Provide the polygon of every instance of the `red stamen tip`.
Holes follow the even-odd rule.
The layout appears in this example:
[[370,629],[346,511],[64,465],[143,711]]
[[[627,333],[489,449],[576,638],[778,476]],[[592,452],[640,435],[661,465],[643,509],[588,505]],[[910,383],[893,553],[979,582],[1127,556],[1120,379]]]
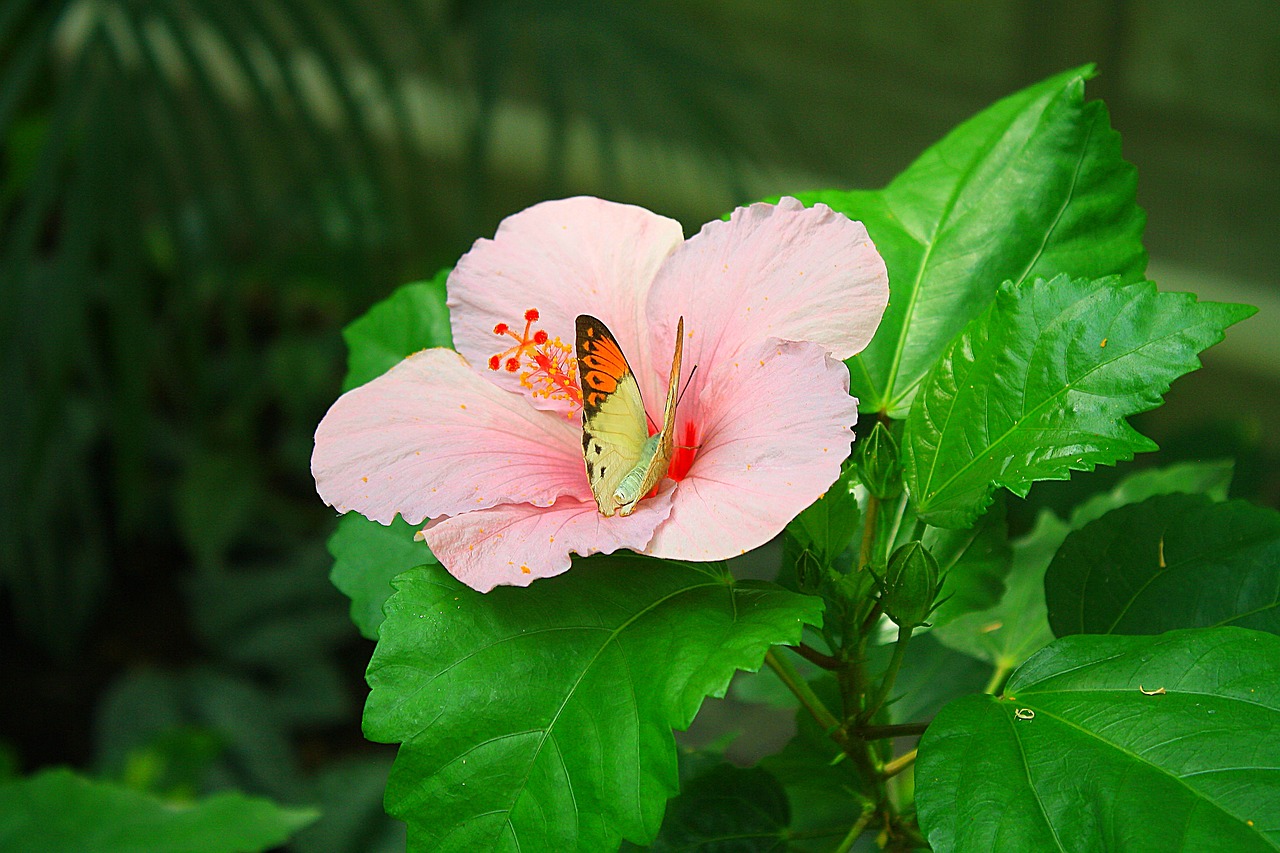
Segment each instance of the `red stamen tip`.
[[514,373],[518,371],[520,364],[517,358],[512,357],[512,358],[507,359],[505,366],[507,371]]
[[499,323],[494,326],[493,333],[496,335],[502,335],[506,334],[509,330],[509,326],[505,323]]
[[500,357],[495,354],[489,358],[488,365],[490,369],[495,371],[499,369],[500,365]]
[[549,371],[552,365],[549,357],[541,353],[535,353],[534,357],[534,361],[539,368],[545,371]]
[[542,345],[547,343],[548,339],[548,335],[546,331],[542,330],[538,330],[534,335],[533,340],[536,345]]
[[524,317],[528,322],[538,322],[540,314],[536,308],[531,308],[525,312]]

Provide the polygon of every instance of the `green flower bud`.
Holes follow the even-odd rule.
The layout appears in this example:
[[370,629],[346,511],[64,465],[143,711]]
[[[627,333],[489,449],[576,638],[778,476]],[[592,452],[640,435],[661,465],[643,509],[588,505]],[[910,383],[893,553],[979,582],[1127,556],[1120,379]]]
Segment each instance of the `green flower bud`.
[[897,494],[901,488],[901,465],[898,446],[890,430],[881,422],[877,422],[870,433],[860,442],[857,452],[857,469],[859,478],[870,494],[879,499],[885,499]]
[[934,608],[934,603],[940,589],[940,571],[937,561],[921,542],[913,541],[900,546],[892,556],[881,583],[881,608],[895,623],[904,628],[913,628],[923,624]]

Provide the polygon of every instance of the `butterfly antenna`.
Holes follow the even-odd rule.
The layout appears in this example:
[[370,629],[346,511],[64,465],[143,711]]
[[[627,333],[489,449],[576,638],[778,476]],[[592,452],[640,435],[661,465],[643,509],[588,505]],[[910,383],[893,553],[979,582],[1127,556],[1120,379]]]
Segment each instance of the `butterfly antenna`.
[[678,396],[676,405],[678,406],[689,386],[693,377],[696,372],[698,365],[695,364],[688,376],[683,387]]

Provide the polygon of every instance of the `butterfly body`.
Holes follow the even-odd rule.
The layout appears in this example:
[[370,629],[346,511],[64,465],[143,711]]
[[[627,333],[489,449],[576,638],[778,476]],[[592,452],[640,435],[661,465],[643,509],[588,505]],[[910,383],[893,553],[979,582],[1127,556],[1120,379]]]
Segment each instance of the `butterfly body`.
[[601,515],[631,515],[639,501],[666,476],[672,458],[683,336],[683,318],[679,322],[663,422],[657,434],[649,435],[647,418],[637,382],[615,338],[603,323],[590,315],[578,315],[576,322],[576,349],[583,396],[583,449],[588,478]]

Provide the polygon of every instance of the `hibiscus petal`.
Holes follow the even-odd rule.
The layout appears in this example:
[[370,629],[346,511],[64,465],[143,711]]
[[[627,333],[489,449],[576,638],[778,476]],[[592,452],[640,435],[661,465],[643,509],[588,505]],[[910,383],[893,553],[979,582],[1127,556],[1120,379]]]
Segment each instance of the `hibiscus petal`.
[[776,205],[759,203],[735,210],[729,221],[709,222],[666,261],[649,291],[647,309],[657,354],[671,351],[677,319],[683,314],[686,330],[685,363],[707,364],[730,359],[744,346],[753,346],[771,337],[784,340],[817,342],[836,358],[843,360],[862,350],[873,336],[889,298],[887,270],[862,224],[819,204],[807,209],[794,198],[784,198]]
[[631,516],[602,517],[593,501],[563,497],[550,507],[536,507],[526,504],[506,505],[433,521],[422,532],[433,554],[456,578],[482,593],[498,585],[526,586],[534,580],[559,574],[570,568],[570,554],[610,553],[623,548],[640,551],[648,544],[656,527],[667,517],[671,506],[672,484],[668,483],[658,494],[641,502]]
[[398,512],[410,524],[439,515],[462,513],[503,503],[520,502],[548,505],[564,494],[588,500],[591,496],[581,455],[581,431],[560,416],[534,410],[524,399],[507,393],[472,370],[462,357],[448,349],[427,349],[410,356],[382,376],[341,396],[333,405],[316,430],[312,469],[320,497],[342,513],[352,510],[381,523],[390,524]]
[[686,401],[677,440],[684,440],[686,426],[692,423],[699,446],[688,474],[677,485],[670,516],[656,533],[646,552],[659,557],[698,560],[727,559],[759,546],[778,534],[802,510],[814,502],[835,481],[850,450],[858,403],[848,392],[848,371],[844,364],[829,357],[821,345],[809,342],[783,342],[776,339],[718,367],[716,380],[703,385],[698,399]]
[[[598,317],[613,331],[638,376],[647,364],[648,331],[641,333],[646,293],[660,265],[683,241],[681,224],[638,207],[583,197],[541,203],[504,219],[493,240],[480,239],[459,262],[447,281],[454,345],[477,369],[486,370],[490,357],[515,343],[493,332],[497,324],[506,324],[518,333],[523,330],[525,310],[535,307],[540,315],[534,326],[574,349],[575,317],[583,312]],[[504,388],[523,392],[518,375],[499,369],[491,377]],[[534,398],[535,407],[566,412],[570,407],[565,401]]]

